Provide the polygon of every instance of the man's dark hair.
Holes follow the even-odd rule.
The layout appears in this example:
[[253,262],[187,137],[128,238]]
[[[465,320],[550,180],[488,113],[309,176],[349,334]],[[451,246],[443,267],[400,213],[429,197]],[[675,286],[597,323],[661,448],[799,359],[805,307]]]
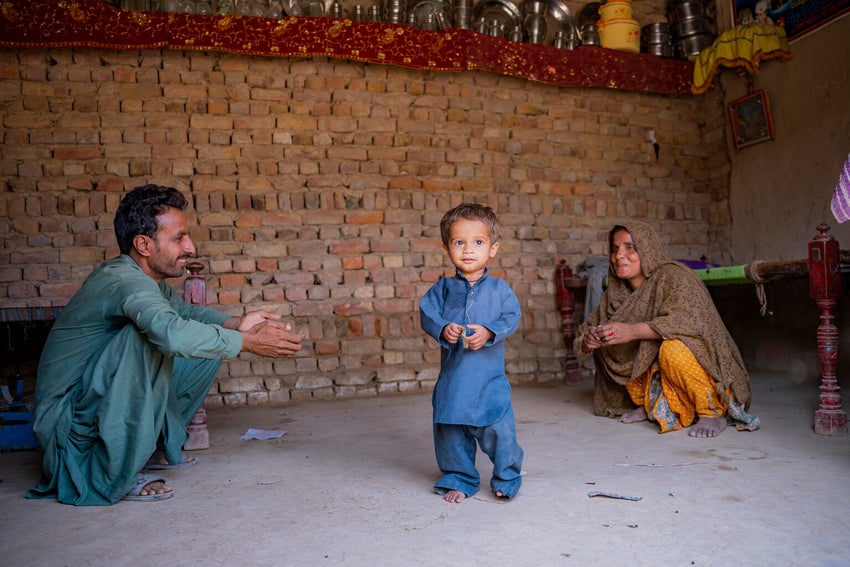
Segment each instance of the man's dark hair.
[[114,229],[120,252],[128,255],[133,248],[133,239],[138,235],[142,235],[155,238],[158,228],[157,217],[165,212],[169,208],[185,210],[188,204],[185,196],[175,188],[149,184],[134,189],[123,198],[116,212],[114,220]]
[[441,234],[441,238],[444,245],[448,246],[449,233],[452,225],[459,220],[463,219],[483,222],[488,230],[489,236],[492,244],[498,241],[500,227],[498,218],[491,208],[483,205],[468,203],[464,203],[448,211],[443,217],[440,224]]

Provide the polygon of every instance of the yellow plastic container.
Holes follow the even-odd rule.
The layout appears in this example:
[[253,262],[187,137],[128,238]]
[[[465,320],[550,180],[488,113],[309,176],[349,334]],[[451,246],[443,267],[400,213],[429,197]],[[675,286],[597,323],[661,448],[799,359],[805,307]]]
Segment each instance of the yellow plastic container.
[[601,20],[597,22],[600,38],[601,45],[606,48],[636,53],[640,53],[640,26],[636,20],[629,18],[617,18],[609,20]]
[[608,21],[615,19],[632,19],[632,9],[630,1],[620,0],[610,0],[598,8],[601,20]]

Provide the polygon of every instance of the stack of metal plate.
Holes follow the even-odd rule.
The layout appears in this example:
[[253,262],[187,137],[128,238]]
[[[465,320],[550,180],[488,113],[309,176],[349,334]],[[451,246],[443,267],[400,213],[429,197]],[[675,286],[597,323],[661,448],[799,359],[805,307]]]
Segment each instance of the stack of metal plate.
[[674,45],[681,57],[691,59],[695,58],[701,51],[712,44],[716,36],[713,20],[707,14],[707,7],[704,0],[667,0],[667,13],[668,21],[672,25]]

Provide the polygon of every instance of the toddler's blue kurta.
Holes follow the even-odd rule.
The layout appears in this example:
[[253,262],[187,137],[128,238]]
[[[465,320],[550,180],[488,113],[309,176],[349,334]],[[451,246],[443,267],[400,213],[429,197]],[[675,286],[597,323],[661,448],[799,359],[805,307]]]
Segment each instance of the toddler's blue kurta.
[[[504,340],[517,330],[521,313],[519,301],[509,285],[502,279],[488,276],[486,273],[473,287],[459,272],[455,277],[441,279],[429,290],[420,302],[421,327],[442,346],[441,371],[432,397],[435,423],[487,426],[498,421],[510,406],[510,386],[505,374],[504,351]],[[448,323],[477,324],[487,327],[496,336],[478,351],[464,349],[461,340],[452,346],[442,336],[442,331]]]
[[[488,276],[486,270],[484,276],[473,286],[458,272],[454,278],[443,278],[430,289],[420,302],[420,317],[423,330],[438,341],[442,349],[441,370],[432,396],[435,450],[438,464],[443,475],[435,485],[435,490],[442,494],[449,490],[459,490],[469,497],[478,490],[479,476],[475,466],[475,442],[489,456],[494,465],[490,488],[510,498],[515,496],[521,483],[522,450],[516,441],[515,426],[510,396],[511,389],[505,373],[504,340],[517,330],[521,313],[519,302],[509,285],[504,280]],[[442,336],[443,329],[450,323],[483,325],[495,335],[483,348],[474,351],[464,348],[462,341],[450,345]]]

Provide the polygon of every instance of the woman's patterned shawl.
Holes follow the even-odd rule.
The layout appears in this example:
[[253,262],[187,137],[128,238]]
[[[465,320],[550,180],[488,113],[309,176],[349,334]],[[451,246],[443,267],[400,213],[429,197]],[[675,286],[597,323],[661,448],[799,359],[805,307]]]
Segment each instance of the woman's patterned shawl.
[[[705,285],[692,270],[668,256],[656,232],[648,224],[638,221],[629,221],[619,224],[629,231],[641,262],[642,270],[647,279],[633,292],[627,282],[617,277],[609,265],[608,287],[601,298],[599,306],[579,328],[575,344],[576,351],[588,327],[608,322],[647,323],[664,339],[680,339],[685,343],[709,375],[716,380],[718,393],[731,389],[732,397],[747,410],[751,400],[750,381],[739,351],[720,317]],[[596,349],[597,385],[595,410],[598,414],[619,415],[634,407],[621,386],[647,371],[658,356],[661,340],[643,340]],[[613,233],[609,233],[609,255],[612,248]]]

